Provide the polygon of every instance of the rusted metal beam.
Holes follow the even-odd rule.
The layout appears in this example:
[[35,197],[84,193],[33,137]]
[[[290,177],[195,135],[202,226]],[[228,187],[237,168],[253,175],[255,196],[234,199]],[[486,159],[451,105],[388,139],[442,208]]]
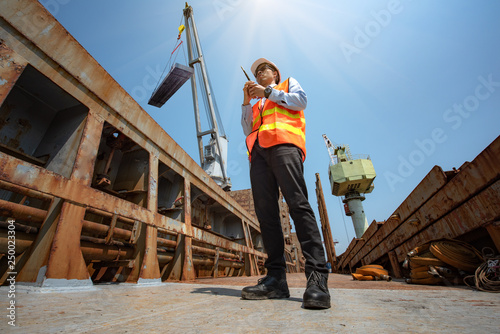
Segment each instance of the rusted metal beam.
[[327,255],[328,260],[332,267],[332,271],[335,272],[336,270],[337,259],[329,220],[326,206],[322,187],[319,173],[316,173],[316,192],[319,212],[320,216],[320,220],[322,228],[323,237]]
[[394,251],[392,251],[388,253],[389,258],[392,270],[392,276],[396,278],[403,278],[403,276],[400,264],[399,263],[397,256]]
[[[57,224],[57,228],[55,233],[47,266],[46,278],[51,279],[70,279],[85,280],[90,278],[89,274],[87,270],[80,246],[80,238],[83,218],[85,213],[84,207],[67,202],[64,202],[62,208],[61,214]],[[80,222],[79,224],[74,222]]]
[[[24,252],[32,243],[36,237],[34,234],[29,234],[18,231],[16,234],[16,246],[15,250],[16,254],[20,254]],[[8,254],[8,235],[7,230],[0,229],[0,253],[4,254]]]
[[346,260],[353,266],[357,263],[373,249],[392,233],[405,220],[446,184],[447,180],[446,176],[440,166],[434,166],[431,170],[403,202],[394,212],[390,217],[370,238],[366,238],[363,243],[352,256],[347,256]]
[[0,189],[2,189],[23,195],[33,198],[35,198],[46,201],[49,201],[53,199],[53,196],[48,195],[28,188],[23,187],[7,182],[0,180]]
[[293,247],[294,256],[295,260],[295,272],[297,272],[297,273],[301,271],[301,263],[298,255],[298,251],[297,247]]
[[[339,265],[340,269],[347,265],[352,258],[360,251],[367,241],[371,239],[372,237],[385,222],[378,222],[373,220],[363,235],[363,238],[354,244],[352,244],[352,248],[349,249],[349,252],[345,252],[345,256],[343,257]],[[394,216],[389,219],[393,219]]]
[[0,76],[3,82],[0,86],[0,105],[2,104],[19,77],[23,71],[27,64],[27,61],[7,46],[4,42],[0,42]]
[[156,228],[153,226],[146,225],[145,245],[145,249],[142,261],[140,265],[141,267],[139,277],[142,279],[161,279],[160,271],[157,253],[157,237],[158,233]]
[[[79,131],[83,131],[79,144],[77,139],[70,144],[75,160],[73,166],[67,165],[64,173],[58,174],[53,169],[40,167],[24,160],[30,156],[16,158],[8,153],[0,153],[0,188],[52,202],[52,208],[46,211],[5,201],[0,202],[0,209],[17,219],[28,221],[40,226],[38,235],[20,262],[27,264],[17,278],[33,281],[42,265],[48,265],[47,278],[85,279],[84,256],[97,252],[102,245],[90,244],[94,251],[82,249],[86,241],[80,241],[82,231],[106,237],[105,242],[119,246],[115,239],[132,240],[137,244],[132,255],[134,266],[126,269],[120,274],[133,281],[139,277],[156,278],[158,274],[148,268],[155,268],[158,230],[165,230],[186,241],[182,251],[187,261],[183,267],[183,277],[189,279],[193,276],[191,260],[193,248],[190,244],[192,240],[244,254],[251,259],[250,263],[257,269],[257,257],[264,258],[266,253],[255,251],[251,243],[244,245],[191,225],[190,200],[184,208],[184,219],[180,221],[157,214],[157,204],[158,164],[163,163],[183,179],[189,187],[196,187],[232,215],[246,222],[248,230],[261,233],[257,221],[216,184],[202,169],[114,80],[51,15],[39,2],[25,0],[14,2],[0,2],[1,76],[9,81],[0,88],[0,99],[2,103],[25,67],[30,64],[41,74],[81,103],[88,111],[87,117],[80,120]],[[146,208],[91,187],[95,163],[104,124],[110,124],[149,154],[148,188]],[[112,218],[111,227],[82,219],[83,215],[88,211]],[[142,228],[131,231],[115,227],[120,221]],[[235,254],[220,252],[221,257],[234,258]],[[209,253],[213,250],[201,247],[196,251]],[[190,191],[184,197],[189,198]]]
[[47,214],[47,211],[23,205],[3,200],[0,199],[0,216],[4,216],[9,217],[28,222],[37,223],[41,223]]
[[199,241],[218,247],[234,251],[246,253],[255,255],[261,257],[267,258],[267,254],[248,247],[218,236],[208,231],[193,226],[193,238],[198,241]]
[[[98,244],[87,241],[81,241],[81,245],[80,247],[83,255],[86,261],[96,260],[109,261],[117,259],[131,259],[133,255],[134,249],[127,247],[120,247],[113,245]],[[20,254],[26,251],[33,243],[36,237],[35,235],[18,232],[16,234],[16,254]],[[5,230],[0,230],[0,253],[8,253],[8,236]]]
[[[470,198],[470,193],[461,189],[463,182],[471,182],[471,177],[467,175],[460,175],[460,172],[455,178],[450,181],[450,187],[446,186],[443,193],[439,192],[432,198],[420,209],[379,245],[366,255],[367,261],[374,261],[389,251],[403,244],[410,238],[434,224],[440,219],[449,213],[453,213],[454,209],[459,205],[469,206],[467,199]],[[479,216],[491,212],[489,206],[493,203],[500,203],[500,199],[491,194],[484,202],[480,201],[476,204],[478,209],[470,209],[474,211],[473,216]],[[465,231],[470,231],[472,226],[479,227],[475,224],[482,220],[470,217],[463,221],[458,222],[458,235],[466,233]],[[481,189],[481,184],[476,184],[476,187],[469,185],[469,189]],[[456,230],[453,227],[449,232]],[[472,199],[478,200],[477,196]],[[452,182],[457,178],[457,182]],[[488,179],[487,183],[491,182]]]
[[[0,205],[4,210],[8,210],[8,216],[22,220],[27,220],[36,223],[41,224],[47,213],[47,211],[34,208],[6,201],[0,200]],[[104,236],[109,233],[110,226],[85,220],[83,220],[82,231],[90,233],[95,233],[99,235]],[[131,238],[132,231],[115,227],[113,234],[116,238],[127,240]],[[176,241],[161,238],[158,238],[158,244],[169,247],[176,247]],[[216,251],[196,246],[191,247],[197,252],[214,255]],[[225,252],[220,252],[221,256],[231,258],[237,258],[238,256],[234,254]],[[112,217],[112,215],[99,210],[91,210],[91,211],[105,216]],[[124,218],[124,221],[132,222],[132,220]]]
[[106,235],[105,242],[108,243],[111,241],[113,236],[114,230],[116,226],[118,216],[115,213],[112,217],[111,222]]
[[348,263],[347,259],[351,259],[354,255],[352,252],[359,239],[353,238],[344,252],[339,258],[338,268],[344,268]]
[[20,261],[16,261],[16,269],[18,273],[17,280],[21,282],[35,282],[39,275],[41,269],[47,265],[48,260],[50,253],[54,235],[55,234],[61,211],[63,201],[58,198],[54,198],[41,225],[34,241],[27,250],[23,252]]
[[[219,259],[218,264],[219,266],[224,267],[228,267],[233,268],[240,269],[244,268],[244,263],[242,262],[228,261],[230,260],[223,260]],[[193,261],[195,265],[206,266],[214,266],[215,262],[215,259],[205,258],[204,259],[195,257]]]
[[108,240],[100,238],[93,237],[82,235],[80,238],[81,241],[86,241],[98,244],[103,244],[116,246],[121,247],[135,247],[132,244],[120,241],[112,240]]
[[213,277],[216,278],[218,277],[219,258],[219,247],[218,249],[217,247],[216,252],[214,259],[213,272]]
[[89,207],[109,212],[115,212],[120,216],[143,221],[154,221],[154,217],[153,213],[146,209],[116,197],[87,186],[83,185],[77,180],[72,180],[65,178],[58,174],[40,167],[30,164],[0,152],[0,168],[2,172],[0,179],[20,185],[52,196],[59,197],[74,203],[84,203]]
[[[116,215],[116,213],[112,213],[97,209],[90,207],[88,207],[87,210],[89,212],[94,213],[101,216],[109,218],[113,218],[114,215]],[[130,218],[122,217],[117,215],[117,219],[123,222],[127,223],[133,226],[136,220]]]
[[455,238],[480,227],[486,226],[491,223],[500,220],[500,190],[500,180],[499,180],[445,216],[433,224],[404,243],[398,246],[395,250],[399,262],[403,261],[409,251],[417,246],[425,243],[431,240],[442,238]]
[[500,253],[500,221],[495,221],[485,226],[489,234],[497,249],[497,254]]
[[80,246],[83,256],[86,261],[96,260],[105,261],[122,260],[133,259],[134,252],[133,248],[124,247],[122,248],[117,246],[91,243],[91,242],[82,241]]
[[206,247],[194,246],[193,244],[192,249],[193,253],[201,254],[205,254],[213,256],[217,256],[217,254],[221,257],[225,258],[234,259],[239,259],[239,256],[235,254],[230,253],[221,251],[220,250],[219,248],[214,249],[204,248]]
[[[190,236],[186,236],[184,242],[184,250],[183,254],[184,261],[182,265],[182,274],[181,278],[183,281],[188,280],[188,281],[196,279],[196,274],[194,270],[193,264],[192,245],[192,240]],[[188,235],[191,235],[192,228],[191,221],[191,183],[185,179],[184,182],[184,189],[183,193],[184,199],[183,203],[184,209],[184,223],[186,227]]]
[[104,122],[104,120],[98,115],[97,115],[92,111],[90,111],[87,116],[86,122],[83,130],[81,142],[77,150],[75,161],[71,175],[71,180],[77,180],[86,186],[90,186],[92,181],[93,170],[96,159],[96,151],[97,153]]
[[159,246],[167,247],[171,248],[175,248],[177,246],[177,242],[175,240],[171,240],[158,237],[157,239],[158,245]]
[[[258,271],[258,268],[256,260],[255,255],[247,254],[245,254],[245,270],[247,275],[251,276],[255,275]],[[245,242],[246,246],[252,249],[254,248],[250,229],[250,226],[243,219],[242,223],[243,233],[244,231]]]
[[[92,233],[102,236],[106,236],[109,232],[110,226],[85,220],[83,220],[82,230],[83,232]],[[131,236],[132,232],[129,230],[114,227],[113,237],[120,239],[129,240]],[[29,208],[28,211],[30,214],[36,213],[36,222],[40,224],[46,214],[46,212],[42,210],[38,211],[37,210],[29,211],[29,210],[35,208],[26,207],[13,203],[16,206],[13,208],[17,209],[18,207]],[[192,246],[193,252],[206,254],[215,255],[216,250],[198,246]],[[159,247],[160,246],[175,248],[176,246],[176,241],[162,238],[157,238]],[[230,253],[221,251],[220,256],[227,258],[238,259],[240,256]],[[22,229],[25,233],[27,229],[34,233],[38,231],[38,228],[27,226]],[[40,214],[41,211],[45,212],[45,214]],[[107,240],[103,239],[103,244]],[[17,215],[13,215],[12,217],[19,216]],[[16,226],[20,226],[20,224],[16,224]]]
[[[350,262],[352,267],[363,258],[367,257],[366,261],[370,262],[377,259],[388,251],[393,249],[404,243],[408,238],[432,224],[449,212],[459,206],[500,177],[500,172],[498,168],[500,164],[500,137],[498,137],[470,163],[465,167],[461,169],[459,173],[442,187],[411,216],[405,221],[401,225],[396,231],[391,230],[389,234],[385,233],[386,223]],[[426,189],[428,187],[421,182],[422,187]],[[384,239],[382,246],[376,247]],[[414,191],[415,197],[418,197],[418,192]]]
[[[30,226],[14,222],[13,224],[15,227],[15,231],[19,231],[27,233],[37,234],[39,230],[37,227]],[[10,225],[10,223],[2,221],[0,221],[0,229],[8,229]]]
[[[87,206],[87,210],[99,210],[96,212],[116,212],[124,221],[126,217],[131,221],[135,219],[157,226],[171,232],[180,233],[189,236],[184,223],[177,221],[165,216],[154,213],[144,208],[89,187],[85,186],[78,182],[64,178],[57,174],[39,167],[27,163],[15,158],[11,157],[0,152],[0,167],[3,168],[4,173],[0,176],[0,180],[6,176],[11,180],[17,184],[72,201],[76,203],[85,202]],[[247,247],[221,238],[209,232],[193,226],[191,232],[194,239],[216,246],[237,251],[241,251],[260,256],[266,256],[264,253],[256,251]]]
[[[439,191],[443,187],[447,184],[448,180],[445,173],[440,166],[434,166],[429,172],[394,212],[391,216],[396,216],[399,218],[399,222],[395,222],[395,227],[407,219]],[[391,221],[390,217],[387,222]]]
[[[218,186],[189,155],[185,152],[160,127],[87,52],[80,45],[41,5],[27,0],[22,0],[14,6],[6,3],[0,3],[0,12],[2,17],[13,26],[29,41],[47,55],[46,61],[55,63],[44,68],[49,72],[44,74],[62,87],[68,86],[70,81],[79,80],[78,90],[73,87],[66,90],[78,93],[75,97],[82,101],[93,110],[100,110],[101,116],[122,130],[127,135],[134,135],[133,140],[144,147],[153,145],[160,153],[160,160],[179,174],[189,179],[191,183],[210,196],[228,210],[249,220],[252,227],[260,231],[258,223],[254,220]],[[5,33],[5,39],[13,44],[20,44],[18,40],[13,39],[9,34]],[[129,128],[122,124],[133,124],[138,131],[131,133]],[[119,124],[111,118],[118,119],[117,115],[126,121]],[[81,179],[82,175],[74,174],[74,178]],[[103,104],[110,107],[106,109],[102,109]],[[128,110],[121,114],[117,110]],[[66,61],[70,54],[71,62]]]
[[[94,233],[101,236],[107,236],[110,226],[106,225],[85,220],[83,220],[82,231],[88,233]],[[132,232],[129,230],[124,229],[115,227],[113,234],[114,237],[120,239],[129,240],[131,236]]]
[[[233,268],[240,269],[244,267],[244,262],[238,262],[219,259],[219,267]],[[194,256],[193,261],[194,265],[199,266],[214,266],[216,260],[208,258],[201,258]],[[171,253],[162,254],[164,253],[158,255],[160,265],[166,265],[172,261],[175,256]]]
[[158,208],[158,191],[159,157],[158,159],[159,154],[158,150],[154,149],[149,153],[149,167],[148,178],[149,178],[148,182],[147,205],[148,209],[153,212],[157,212]]

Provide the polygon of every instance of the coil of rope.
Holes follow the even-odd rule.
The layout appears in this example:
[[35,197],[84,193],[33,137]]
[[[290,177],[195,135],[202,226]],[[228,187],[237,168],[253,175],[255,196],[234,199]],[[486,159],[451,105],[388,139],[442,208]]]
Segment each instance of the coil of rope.
[[430,250],[432,254],[442,261],[458,269],[473,273],[483,261],[483,256],[472,246],[464,242],[457,240],[445,239],[437,241],[431,243]]
[[[483,254],[486,261],[481,264],[476,270],[474,275],[471,275],[464,278],[464,283],[468,286],[472,288],[476,288],[478,290],[487,292],[500,293],[500,256],[494,256],[494,252],[489,248],[483,249]],[[474,283],[469,283],[472,279]],[[486,251],[490,251],[490,252],[486,254]]]
[[462,241],[449,239],[436,240],[420,245],[409,252],[403,264],[403,268],[409,270],[409,277],[406,282],[412,284],[463,284],[463,278],[466,273],[473,274],[483,261],[483,256],[472,246]]

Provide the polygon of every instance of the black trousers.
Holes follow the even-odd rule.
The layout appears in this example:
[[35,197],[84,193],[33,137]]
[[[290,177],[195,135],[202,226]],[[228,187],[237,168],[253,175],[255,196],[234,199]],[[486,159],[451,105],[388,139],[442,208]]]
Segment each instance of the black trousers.
[[268,148],[261,148],[257,141],[252,150],[250,173],[252,190],[256,214],[260,224],[264,246],[268,255],[265,265],[269,274],[283,275],[286,270],[284,254],[284,238],[281,224],[278,200],[280,188],[290,211],[290,215],[294,223],[295,229],[306,261],[305,268],[307,278],[313,270],[323,273],[328,273],[320,232],[312,209],[308,200],[308,194],[303,174],[304,172],[301,151],[298,147],[290,144],[279,145]]

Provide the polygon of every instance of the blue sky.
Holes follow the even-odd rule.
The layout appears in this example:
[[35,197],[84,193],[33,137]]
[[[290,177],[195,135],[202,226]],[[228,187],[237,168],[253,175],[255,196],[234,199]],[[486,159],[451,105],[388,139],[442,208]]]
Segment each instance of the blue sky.
[[[329,155],[322,137],[323,132],[336,144],[349,144],[352,154],[370,154],[377,174],[374,191],[367,195],[363,205],[369,222],[386,220],[404,200],[435,164],[448,171],[472,160],[500,134],[500,2],[492,0],[469,1],[461,0],[380,1],[230,0],[196,0],[188,2],[192,7],[214,93],[229,141],[228,170],[234,190],[250,188],[248,164],[240,122],[242,90],[245,79],[240,66],[248,70],[255,59],[265,57],[276,62],[284,78],[291,76],[298,80],[308,95],[306,114],[307,158],[305,164],[305,176],[309,191],[309,198],[319,220],[315,190],[315,172],[320,174],[334,240],[338,241],[337,254],[344,251],[355,234],[350,218],[344,216],[339,199],[331,195],[328,176]],[[81,44],[195,161],[199,161],[190,84],[186,84],[160,109],[147,104],[175,45],[185,1],[138,0],[111,1],[39,0]],[[185,44],[176,57],[177,62],[187,64]]]

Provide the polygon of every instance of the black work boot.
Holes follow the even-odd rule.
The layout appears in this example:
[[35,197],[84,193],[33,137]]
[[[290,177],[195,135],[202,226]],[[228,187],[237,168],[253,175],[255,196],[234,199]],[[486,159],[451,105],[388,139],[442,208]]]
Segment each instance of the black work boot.
[[290,295],[287,283],[285,277],[279,278],[272,276],[268,275],[263,278],[258,280],[258,284],[254,286],[244,287],[242,290],[242,298],[245,299],[255,300],[268,299],[289,298]]
[[307,286],[306,290],[303,296],[303,307],[307,309],[326,309],[331,307],[330,296],[327,285],[328,275],[314,271],[308,276]]

